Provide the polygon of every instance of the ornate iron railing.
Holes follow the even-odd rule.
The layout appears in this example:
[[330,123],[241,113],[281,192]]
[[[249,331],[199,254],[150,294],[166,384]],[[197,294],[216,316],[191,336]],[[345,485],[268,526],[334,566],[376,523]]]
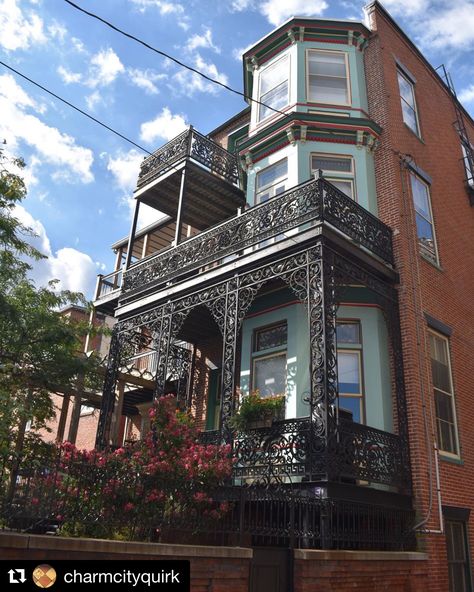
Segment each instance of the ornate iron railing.
[[[388,485],[400,491],[409,491],[410,487],[409,473],[403,462],[402,445],[398,435],[343,419],[339,423],[332,447],[328,450],[321,446],[317,434],[312,430],[309,418],[300,418],[275,421],[271,427],[254,429],[236,435],[234,441],[234,450],[236,461],[234,468],[234,478],[245,484],[266,483],[294,483],[316,479],[326,473],[331,480],[356,483],[358,481]],[[201,440],[206,443],[219,443],[221,436],[218,431],[201,433]]]
[[309,221],[327,222],[389,263],[393,262],[391,229],[377,218],[324,179],[319,179],[306,182],[219,225],[211,228],[189,239],[150,258],[132,265],[124,274],[124,292],[132,291],[167,281],[193,270],[197,271],[208,265],[272,238],[280,239],[285,231],[295,229]]
[[213,173],[233,184],[238,184],[238,168],[236,156],[230,153],[219,145],[190,127],[144,160],[142,164],[137,183],[137,189],[140,189],[174,167],[180,161],[186,158],[194,160]]

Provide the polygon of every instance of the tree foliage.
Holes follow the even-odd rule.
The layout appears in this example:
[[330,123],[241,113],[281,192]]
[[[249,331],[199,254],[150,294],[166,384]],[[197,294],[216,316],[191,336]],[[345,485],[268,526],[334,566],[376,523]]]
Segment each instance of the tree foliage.
[[28,419],[38,427],[43,427],[53,413],[50,392],[69,392],[74,389],[78,376],[95,376],[97,368],[97,360],[82,355],[82,340],[88,329],[87,324],[74,322],[57,313],[61,308],[71,304],[85,304],[83,294],[57,290],[57,282],[51,281],[47,287],[37,287],[27,274],[31,268],[30,261],[45,258],[40,252],[29,244],[28,239],[35,234],[15,217],[15,208],[26,196],[26,188],[23,179],[13,171],[25,167],[23,160],[7,158],[0,150],[0,446],[8,446]]

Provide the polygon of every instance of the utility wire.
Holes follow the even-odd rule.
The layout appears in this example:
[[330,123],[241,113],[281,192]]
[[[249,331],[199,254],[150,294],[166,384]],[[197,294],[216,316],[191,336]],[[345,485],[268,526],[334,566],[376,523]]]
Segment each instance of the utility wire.
[[70,0],[64,0],[69,5],[90,17],[100,21],[108,27],[130,39],[140,44],[154,52],[166,58],[180,66],[200,76],[206,80],[242,97],[247,100],[262,106],[278,114],[288,117],[288,113],[278,110],[267,104],[258,100],[253,99],[244,93],[231,87],[224,83],[205,74],[201,71],[154,47],[137,37],[119,28],[110,22],[94,13],[86,10]]
[[2,61],[0,61],[0,64],[17,75],[31,83],[50,95],[57,99],[88,118],[132,145],[141,150],[149,155],[153,154],[148,150],[109,126],[73,104],[30,78]]

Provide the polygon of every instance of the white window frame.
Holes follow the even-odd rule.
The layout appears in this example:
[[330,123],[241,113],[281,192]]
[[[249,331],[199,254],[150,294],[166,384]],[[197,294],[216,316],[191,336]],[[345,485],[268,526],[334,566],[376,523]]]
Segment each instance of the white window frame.
[[[277,110],[281,111],[287,108],[289,104],[290,96],[290,57],[288,53],[286,53],[262,67],[259,73],[258,80],[258,92],[257,99],[259,102],[258,105],[256,122],[257,126],[267,119],[272,116],[279,115],[273,111],[272,111],[267,115],[262,116],[262,108],[265,108],[260,103],[265,103]],[[275,107],[266,102],[262,97],[262,79],[266,71],[284,62],[286,62],[286,72],[287,96],[286,105],[279,107]],[[264,93],[267,94],[276,87]]]
[[[415,92],[415,85],[414,81],[407,76],[400,68],[397,68],[397,81],[399,89],[399,92],[402,109],[402,118],[407,127],[420,138],[421,138],[420,124],[416,99]],[[410,87],[413,101],[413,105],[411,105],[403,98],[400,86],[400,78],[401,76],[404,80]],[[409,122],[405,120],[403,108],[403,103],[407,105],[414,113],[416,124],[416,130],[412,128]]]
[[[439,265],[439,255],[438,251],[437,240],[432,208],[430,186],[426,181],[412,170],[409,171],[410,177],[410,187],[412,195],[412,200],[415,219],[415,224],[419,249],[422,256],[432,263]],[[430,220],[416,209],[413,187],[413,179],[414,179],[423,185],[426,189],[428,207],[430,216]],[[434,254],[420,241],[420,239],[418,232],[418,227],[416,224],[416,216],[417,214],[431,225],[433,241]]]
[[350,182],[352,196],[347,196],[357,202],[357,196],[355,178],[355,173],[354,160],[353,155],[315,152],[310,154],[310,168],[312,176],[316,170],[313,166],[313,157],[319,157],[327,159],[332,159],[349,160],[351,165],[349,172],[327,169],[323,169],[324,178],[329,182],[340,181]]
[[[327,105],[351,106],[352,102],[351,89],[351,83],[349,61],[347,52],[334,50],[314,49],[307,49],[305,59],[305,68],[306,90],[307,103]],[[337,102],[319,101],[310,97],[310,88],[309,79],[310,81],[309,64],[310,60],[309,57],[311,53],[327,53],[343,55],[345,64],[346,80],[346,86],[347,102]]]
[[[433,401],[435,413],[436,432],[439,452],[442,456],[445,456],[458,459],[460,456],[460,447],[458,429],[456,408],[451,361],[451,355],[449,338],[442,334],[431,329],[428,329],[429,341],[430,369],[431,371],[431,366],[432,356],[430,338],[431,335],[445,344],[445,351],[448,365],[450,392],[448,392],[432,384],[433,392]],[[455,452],[448,451],[441,448],[442,445],[438,423],[439,420],[447,422],[442,418],[437,418],[435,394],[436,391],[450,397],[451,411],[453,419],[452,426],[454,438]]]
[[[285,157],[274,163],[267,166],[256,173],[255,180],[255,191],[254,204],[257,205],[264,202],[260,201],[259,195],[269,192],[269,199],[273,198],[277,193],[275,193],[276,189],[284,182],[284,187],[283,191],[278,193],[278,194],[282,193],[287,190],[288,176],[288,159],[289,158]],[[259,190],[258,183],[258,179],[261,174],[267,171],[271,168],[277,166],[284,161],[286,162],[286,175],[279,177],[273,182],[263,186]]]

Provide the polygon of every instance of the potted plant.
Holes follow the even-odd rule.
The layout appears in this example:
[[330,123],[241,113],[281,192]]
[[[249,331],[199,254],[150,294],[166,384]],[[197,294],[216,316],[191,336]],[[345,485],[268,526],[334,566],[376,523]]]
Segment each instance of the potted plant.
[[237,411],[232,418],[231,423],[236,430],[241,431],[271,426],[274,419],[280,418],[283,416],[286,398],[285,394],[278,394],[265,397],[262,397],[257,389],[241,399],[239,407]]

